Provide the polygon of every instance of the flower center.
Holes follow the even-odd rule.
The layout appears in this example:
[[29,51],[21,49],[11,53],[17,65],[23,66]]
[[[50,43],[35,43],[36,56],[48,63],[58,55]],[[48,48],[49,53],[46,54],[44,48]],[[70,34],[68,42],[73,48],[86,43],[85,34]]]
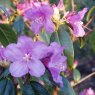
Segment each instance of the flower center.
[[28,62],[28,60],[29,62],[32,58],[30,54],[25,54],[23,58],[24,60]]
[[44,18],[44,16],[40,16],[40,17],[35,18],[35,22],[39,24],[43,24]]

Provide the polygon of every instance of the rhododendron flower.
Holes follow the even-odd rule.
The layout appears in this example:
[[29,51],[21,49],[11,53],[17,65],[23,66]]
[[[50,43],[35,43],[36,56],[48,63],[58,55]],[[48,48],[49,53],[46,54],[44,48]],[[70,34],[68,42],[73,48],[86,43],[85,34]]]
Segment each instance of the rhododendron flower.
[[81,95],[95,95],[95,91],[94,93],[93,89],[89,88],[90,89],[86,89],[79,94]]
[[78,14],[74,13],[76,12],[68,13],[67,13],[65,17],[68,23],[72,25],[70,26],[72,26],[74,31],[74,35],[77,37],[83,37],[85,34],[85,32],[82,26],[83,24],[84,23],[80,20],[82,20],[84,16],[87,11],[87,8],[82,9],[84,10],[78,12]]
[[46,50],[47,52],[47,47],[44,43],[40,42],[34,42],[29,38],[25,36],[21,36],[19,39],[17,44],[11,44],[6,47],[6,49],[5,54],[8,59],[11,60],[12,63],[11,64],[9,70],[12,76],[17,77],[21,77],[26,74],[29,73],[32,75],[30,76],[34,76],[39,77],[45,73],[45,68],[43,64],[40,60],[45,54]]
[[44,27],[47,33],[48,32],[53,32],[54,30],[54,25],[51,19],[53,14],[53,11],[52,6],[51,8],[48,4],[44,3],[36,2],[38,3],[34,3],[34,5],[30,10],[29,8],[26,12],[25,10],[24,17],[24,18],[29,19],[27,20],[31,21],[31,30],[37,34],[39,34],[39,32],[41,32]]
[[42,60],[43,63],[47,66],[50,71],[54,81],[58,83],[60,83],[61,87],[62,85],[63,87],[62,78],[60,75],[61,72],[66,70],[67,66],[66,65],[66,58],[67,60],[66,56],[62,55],[64,47],[62,47],[58,44],[55,42],[51,43],[51,44],[49,48],[50,50],[47,54]]

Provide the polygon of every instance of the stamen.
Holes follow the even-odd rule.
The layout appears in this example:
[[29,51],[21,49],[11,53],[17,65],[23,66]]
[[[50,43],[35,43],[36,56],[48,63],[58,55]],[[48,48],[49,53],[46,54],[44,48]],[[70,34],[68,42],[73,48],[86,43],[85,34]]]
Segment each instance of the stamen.
[[23,58],[25,61],[30,61],[32,58],[30,54],[25,54]]
[[43,24],[44,18],[45,17],[41,16],[35,19],[35,21],[36,23]]

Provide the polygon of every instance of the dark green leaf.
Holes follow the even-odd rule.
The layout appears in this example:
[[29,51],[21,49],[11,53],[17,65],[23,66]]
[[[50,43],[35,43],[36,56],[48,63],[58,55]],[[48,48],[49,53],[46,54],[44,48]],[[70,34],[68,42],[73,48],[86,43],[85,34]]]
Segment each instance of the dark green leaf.
[[51,34],[44,31],[42,32],[41,32],[39,36],[40,40],[41,40],[47,43],[47,46],[50,42],[50,40]]
[[38,83],[34,81],[32,81],[31,84],[33,90],[35,94],[36,95],[50,95],[47,89],[39,83]]
[[50,0],[50,3],[52,3],[57,5],[59,0]]
[[13,84],[11,80],[7,79],[2,79],[4,80],[0,80],[0,95],[17,95],[15,93],[15,89]]
[[23,86],[23,90],[22,91],[23,95],[50,95],[48,91],[44,86],[37,82],[33,81],[32,80],[30,84],[25,84],[27,85]]
[[89,43],[90,47],[95,54],[95,29],[93,32],[89,37]]
[[87,14],[87,17],[86,18],[88,22],[93,12],[95,12],[95,6],[93,6],[89,11]]
[[32,85],[25,85],[23,88],[22,95],[35,95],[31,86]]
[[51,36],[51,42],[55,42],[53,41],[60,43],[62,45],[66,45],[66,47],[65,52],[64,52],[67,57],[67,63],[70,68],[72,68],[74,59],[74,53],[73,44],[69,34],[67,33],[69,32],[63,32],[64,30],[60,28],[58,31],[59,32],[54,32]]
[[73,73],[74,81],[77,82],[81,79],[81,75],[79,71],[80,70],[75,69]]
[[59,95],[76,95],[68,80],[63,76],[62,78],[63,82],[63,86],[64,84],[63,88],[60,89]]
[[50,92],[50,95],[52,95],[54,91],[54,90],[56,87],[51,75],[50,71],[46,70],[45,74],[42,76],[38,78],[36,77],[32,77],[32,81],[41,81],[44,85],[46,89]]
[[40,80],[44,82],[45,87],[49,90],[50,94],[51,95],[53,94],[55,88],[56,88],[53,81],[52,77],[48,70],[47,69],[45,73],[41,78],[40,76]]
[[5,71],[0,75],[0,79],[3,78],[7,77],[9,74],[9,68],[5,69]]
[[16,18],[13,24],[13,28],[18,32],[22,32],[24,29],[24,21],[23,20],[20,16]]
[[17,39],[17,35],[16,34],[9,25],[0,25],[0,42],[5,46],[6,46],[10,43],[16,43]]

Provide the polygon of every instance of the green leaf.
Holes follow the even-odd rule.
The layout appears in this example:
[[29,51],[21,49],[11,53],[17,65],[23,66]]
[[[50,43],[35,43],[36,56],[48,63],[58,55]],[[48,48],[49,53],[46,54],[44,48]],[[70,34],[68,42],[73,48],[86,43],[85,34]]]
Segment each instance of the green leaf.
[[11,80],[7,79],[2,79],[4,80],[0,80],[0,95],[17,95],[15,93],[15,89],[13,84]]
[[32,81],[39,81],[43,82],[43,83],[45,87],[50,93],[50,95],[52,95],[53,94],[56,87],[52,78],[50,71],[46,70],[45,74],[42,76],[38,78],[34,77],[32,77]]
[[73,77],[75,82],[77,82],[81,79],[81,75],[79,71],[80,70],[75,69],[73,72]]
[[9,74],[9,68],[5,69],[5,71],[0,75],[0,79],[3,78],[7,77]]
[[63,76],[62,78],[63,82],[63,88],[60,89],[59,95],[76,95],[68,80]]
[[95,12],[95,6],[93,6],[89,11],[87,14],[87,17],[86,18],[88,22],[93,12]]
[[21,16],[18,16],[15,20],[13,24],[13,28],[18,32],[22,32],[24,29],[24,25],[25,27],[24,22]]
[[39,83],[38,83],[34,81],[32,81],[31,84],[32,88],[34,91],[35,95],[50,95],[47,89]]
[[44,86],[37,82],[33,81],[32,80],[30,84],[25,84],[27,85],[23,86],[23,90],[22,91],[23,95],[50,95],[48,91]]
[[46,42],[47,44],[47,46],[50,42],[50,40],[51,34],[46,32],[47,31],[42,31],[39,35],[39,39],[42,41]]
[[51,36],[51,42],[57,42],[61,44],[62,46],[65,45],[66,45],[66,48],[64,52],[67,57],[67,63],[70,68],[72,68],[74,60],[74,53],[73,44],[69,34],[67,33],[69,32],[62,32],[65,31],[61,28],[57,31],[59,32],[54,32]]
[[45,87],[49,90],[50,94],[51,95],[54,93],[54,90],[56,87],[53,82],[52,76],[51,75],[49,71],[47,69],[45,73],[41,78],[40,76],[40,80],[44,82]]
[[50,0],[50,3],[52,3],[57,5],[59,0]]
[[80,38],[82,37],[78,38],[78,42],[80,46],[80,48],[83,48],[85,44],[86,40],[86,38],[84,37]]
[[91,49],[95,54],[95,29],[93,32],[89,37],[89,44]]
[[27,84],[23,87],[22,94],[23,95],[35,95],[31,86],[32,85],[27,85]]
[[9,8],[11,5],[11,1],[9,0],[0,0],[0,5],[5,6],[3,7]]
[[16,43],[17,39],[17,35],[16,34],[9,25],[0,25],[0,41],[2,44],[2,45],[6,46],[11,43]]

